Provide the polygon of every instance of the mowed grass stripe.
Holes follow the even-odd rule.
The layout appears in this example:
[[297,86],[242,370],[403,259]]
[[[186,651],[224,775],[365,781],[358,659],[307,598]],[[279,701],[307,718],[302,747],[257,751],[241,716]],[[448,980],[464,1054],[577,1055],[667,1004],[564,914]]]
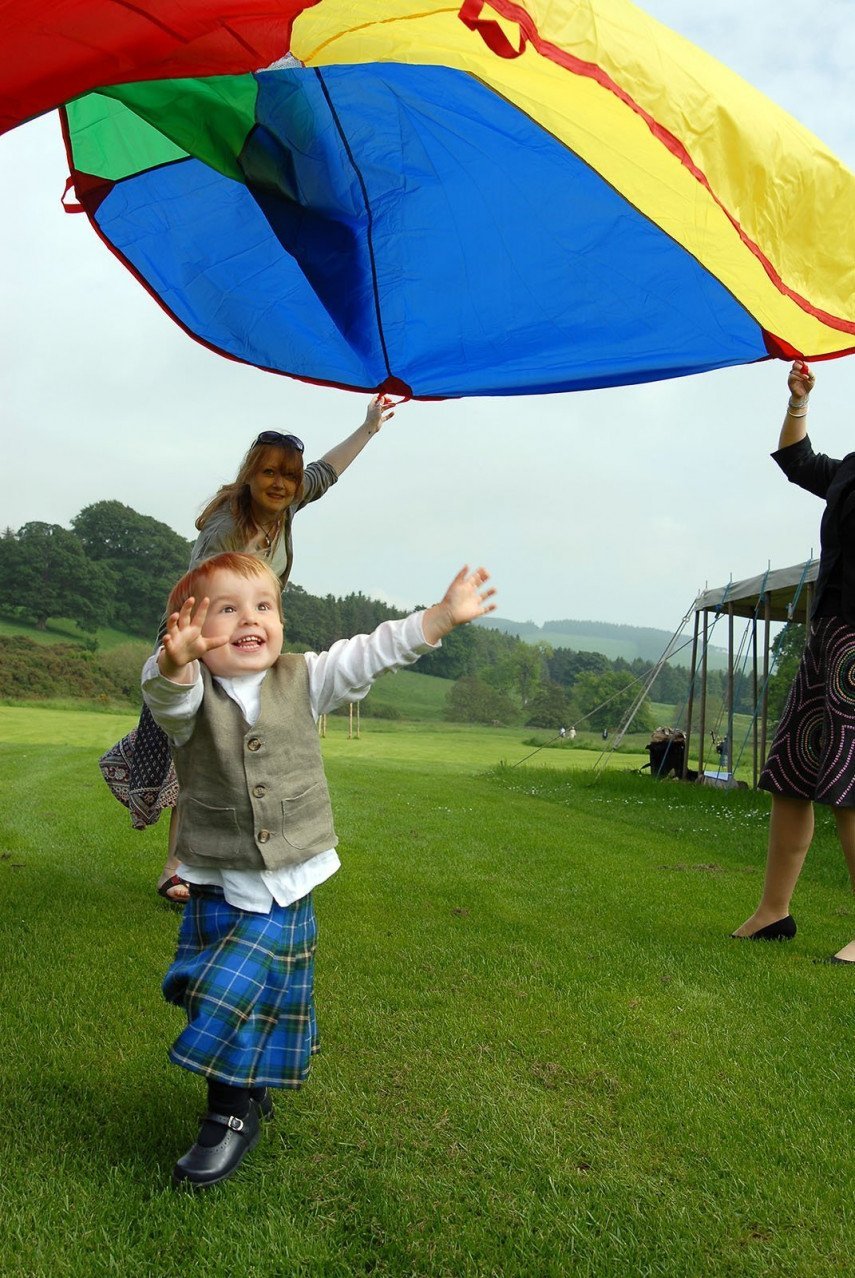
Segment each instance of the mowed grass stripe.
[[761,879],[764,799],[655,784],[645,778],[517,769],[494,776],[476,775],[472,739],[460,755],[455,734],[420,767],[405,733],[365,742],[326,740],[344,869],[316,894],[321,929],[317,996],[324,1049],[305,1091],[281,1099],[275,1124],[238,1178],[202,1199],[175,1198],[166,1186],[170,1164],[192,1136],[200,1099],[199,1081],[168,1065],[164,1053],[181,1015],[161,1002],[156,987],[172,951],[177,916],[153,897],[166,828],[135,834],[97,776],[90,747],[5,748],[0,754],[6,809],[0,879],[3,909],[4,1083],[16,1120],[5,1129],[3,1274],[498,1275],[837,1275],[846,1272],[853,1235],[847,1180],[851,1143],[850,974],[810,963],[849,935],[851,912],[830,830],[823,825],[799,895],[802,932],[792,947],[730,943],[725,932],[748,911]]

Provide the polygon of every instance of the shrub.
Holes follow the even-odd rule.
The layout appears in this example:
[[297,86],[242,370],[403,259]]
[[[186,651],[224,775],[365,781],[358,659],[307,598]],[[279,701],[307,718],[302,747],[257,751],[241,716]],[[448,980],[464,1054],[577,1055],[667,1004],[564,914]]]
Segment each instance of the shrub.
[[398,707],[392,705],[382,704],[375,704],[369,699],[361,703],[361,717],[372,717],[377,719],[395,721],[404,719],[404,715]]
[[572,722],[574,716],[570,702],[563,688],[557,683],[548,681],[541,684],[533,699],[527,707],[528,716],[526,720],[526,726],[534,726],[557,729]]
[[518,720],[520,713],[506,694],[491,687],[475,676],[466,676],[457,680],[447,695],[444,716],[447,720],[500,726],[512,724]]
[[136,705],[141,705],[142,701],[140,679],[142,668],[153,647],[148,643],[130,641],[99,655],[98,663],[107,673],[120,696]]
[[[128,700],[127,683],[102,664],[103,658],[72,644],[39,644],[25,637],[0,637],[0,697],[14,700],[60,698],[67,697],[91,700]],[[140,665],[135,676],[138,688]]]

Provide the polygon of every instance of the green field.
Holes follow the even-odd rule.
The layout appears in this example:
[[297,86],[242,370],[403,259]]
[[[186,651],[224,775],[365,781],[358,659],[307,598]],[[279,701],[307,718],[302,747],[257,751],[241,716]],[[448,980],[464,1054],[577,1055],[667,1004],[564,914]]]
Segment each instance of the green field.
[[[380,679],[372,689],[362,706],[362,719],[385,719],[385,712],[390,712],[390,719],[428,724],[443,723],[447,697],[453,682],[413,670]],[[34,626],[0,617],[0,636],[21,635],[41,643],[71,642],[83,645],[89,638],[73,622],[60,619],[49,620],[47,631],[37,631]],[[135,660],[141,662],[148,648],[140,639],[118,631],[103,629],[95,633],[99,654],[110,654],[108,662],[124,654],[124,661]],[[684,723],[685,707],[652,702],[652,713],[656,723],[680,726]],[[735,716],[735,734],[738,755],[750,723],[749,716]],[[598,733],[587,732],[583,721],[580,726],[579,747],[600,749]],[[711,702],[708,711],[708,726],[722,732],[724,717],[718,705]],[[47,703],[48,707],[74,708],[74,702],[55,698]],[[628,742],[634,749],[641,749],[649,734],[638,734]],[[553,734],[542,732],[543,739]],[[525,717],[521,710],[520,724]]]
[[282,1096],[262,1143],[230,1182],[194,1199],[169,1189],[170,1165],[191,1141],[202,1102],[199,1079],[169,1065],[164,1052],[181,1021],[157,989],[174,944],[178,913],[153,894],[167,831],[134,832],[96,773],[95,758],[135,717],[0,706],[0,771],[5,799],[0,848],[4,1122],[0,1270],[4,1278],[343,1278],[363,1274],[403,1278],[762,1278],[840,1278],[850,1271],[855,1231],[851,1193],[852,971],[813,963],[852,937],[855,914],[832,830],[824,812],[796,901],[799,935],[791,945],[738,944],[726,935],[752,908],[762,877],[766,796],[654,782],[633,772],[646,755],[618,754],[596,782],[589,769],[596,754],[579,749],[542,750],[522,768],[526,733],[364,721],[360,740],[348,740],[346,719],[331,720],[325,748],[344,868],[315,894],[321,932],[316,990],[323,1048],[304,1091]]
[[80,630],[74,621],[62,619],[49,619],[45,630],[38,630],[34,624],[12,619],[8,617],[0,617],[0,636],[24,636],[36,642],[51,644],[64,643],[86,644],[95,639],[99,651],[108,651],[113,648],[132,642],[140,643],[139,636],[131,636],[124,632],[108,628],[100,628],[92,634]]
[[366,697],[370,709],[376,706],[390,707],[397,711],[402,718],[430,722],[442,721],[448,690],[452,687],[451,681],[413,671],[403,671],[380,678]]

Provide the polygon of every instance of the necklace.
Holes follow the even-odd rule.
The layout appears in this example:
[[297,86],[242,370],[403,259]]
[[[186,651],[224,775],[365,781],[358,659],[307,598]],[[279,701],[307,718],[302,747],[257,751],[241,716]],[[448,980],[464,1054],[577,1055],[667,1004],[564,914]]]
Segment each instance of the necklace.
[[281,516],[276,518],[272,524],[267,528],[257,521],[257,525],[262,536],[263,536],[266,549],[270,548],[278,535],[281,522]]

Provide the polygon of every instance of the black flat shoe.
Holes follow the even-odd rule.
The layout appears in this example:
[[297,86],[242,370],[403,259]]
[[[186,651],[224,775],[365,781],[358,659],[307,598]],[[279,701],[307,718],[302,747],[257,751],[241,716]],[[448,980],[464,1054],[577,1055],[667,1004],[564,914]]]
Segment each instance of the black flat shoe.
[[247,1115],[244,1119],[208,1112],[203,1117],[203,1121],[221,1124],[225,1128],[222,1140],[216,1145],[208,1147],[195,1144],[174,1166],[172,1176],[173,1187],[188,1186],[194,1189],[205,1188],[221,1182],[233,1174],[247,1154],[255,1147],[260,1137],[259,1105],[253,1100]]
[[797,930],[795,921],[791,914],[760,929],[746,938],[737,938],[744,939],[770,941],[779,941],[790,940],[794,938]]

